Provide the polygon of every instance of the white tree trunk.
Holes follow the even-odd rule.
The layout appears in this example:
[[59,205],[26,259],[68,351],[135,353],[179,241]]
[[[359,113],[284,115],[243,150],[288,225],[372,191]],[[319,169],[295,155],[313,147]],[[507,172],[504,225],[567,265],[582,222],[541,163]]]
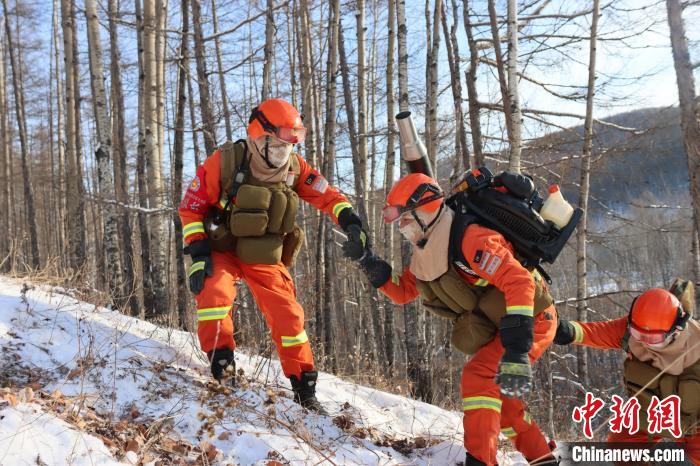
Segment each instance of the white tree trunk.
[[[577,320],[585,322],[588,320],[588,311],[587,304],[584,298],[587,294],[587,253],[586,249],[587,233],[587,211],[590,187],[590,174],[593,134],[593,115],[595,91],[597,30],[599,15],[599,0],[594,0],[589,43],[589,63],[586,106],[586,113],[584,127],[584,139],[581,166],[580,195],[579,206],[584,212],[577,230]],[[587,352],[585,347],[578,347],[577,352],[578,366],[577,370],[579,382],[587,386],[589,381]]]
[[[0,39],[0,174],[5,174],[9,169],[9,138],[8,136],[6,83],[5,44],[5,39],[3,35]],[[11,215],[10,204],[10,198],[8,190],[10,183],[6,183],[2,190],[2,202],[0,203],[3,207],[2,217],[2,228],[10,234],[12,230],[10,224]],[[2,251],[4,255],[8,255],[10,248],[9,242],[2,246]],[[4,15],[0,20],[0,34],[5,28],[5,24],[6,19]]]
[[[95,0],[85,0],[85,14],[87,22],[87,28],[90,63],[90,70],[98,145],[94,152],[97,162],[99,189],[102,196],[110,200],[115,197],[115,192],[113,178],[111,128],[108,112],[108,104],[104,81],[104,71],[99,20]],[[102,214],[104,225],[104,238],[106,265],[108,272],[108,282],[113,296],[118,295],[122,287],[122,274],[119,244],[117,232],[117,217],[116,206],[111,202],[105,204],[102,208]]]
[[508,0],[508,18],[507,22],[508,28],[508,96],[509,100],[507,104],[510,109],[512,133],[510,139],[510,146],[509,171],[520,173],[522,140],[522,117],[519,98],[518,83],[518,21],[517,0]]
[[272,97],[271,78],[272,66],[274,54],[274,34],[275,30],[274,17],[274,0],[267,0],[267,8],[265,32],[264,62],[263,67],[263,77],[261,102]]
[[[681,124],[684,146],[686,153],[689,173],[691,202],[693,207],[693,215],[696,234],[700,231],[700,117],[698,113],[700,102],[695,102],[696,98],[695,85],[692,66],[688,49],[688,42],[682,17],[682,7],[679,0],[666,0],[670,30],[672,51],[677,80],[681,117]],[[696,283],[700,281],[700,276],[695,276]]]
[[[30,175],[29,158],[29,145],[27,129],[23,88],[21,84],[21,45],[19,41],[19,31],[17,31],[18,43],[13,44],[12,34],[9,23],[6,19],[5,24],[6,37],[10,61],[10,65],[15,102],[15,111],[20,139],[21,160],[24,198],[26,209],[26,218],[29,231],[30,244],[29,265],[35,270],[40,267],[40,258],[38,244],[38,230],[36,220],[36,213],[34,205],[34,193]],[[3,0],[5,18],[9,18],[7,0]]]
[[[156,45],[156,31],[157,25],[156,8],[157,0],[144,0],[143,7],[143,42],[144,104],[143,114],[144,124],[144,155],[147,162],[146,172],[149,185],[148,194],[149,208],[159,208],[163,206],[164,186],[162,178],[162,170],[159,159],[158,132],[158,64]],[[154,303],[152,309],[146,309],[147,317],[154,318],[164,316],[168,313],[168,291],[166,287],[167,275],[166,253],[168,244],[161,215],[151,214],[149,219],[150,261],[149,268],[154,297]]]

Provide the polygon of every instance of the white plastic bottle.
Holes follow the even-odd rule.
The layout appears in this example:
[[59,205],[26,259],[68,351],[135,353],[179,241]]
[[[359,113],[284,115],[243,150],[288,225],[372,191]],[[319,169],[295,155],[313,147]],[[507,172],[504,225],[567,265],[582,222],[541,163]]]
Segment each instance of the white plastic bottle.
[[549,220],[553,222],[557,228],[561,229],[567,225],[573,214],[574,210],[572,206],[565,200],[560,190],[559,185],[555,184],[549,187],[549,195],[545,201],[540,211],[540,215],[546,220]]

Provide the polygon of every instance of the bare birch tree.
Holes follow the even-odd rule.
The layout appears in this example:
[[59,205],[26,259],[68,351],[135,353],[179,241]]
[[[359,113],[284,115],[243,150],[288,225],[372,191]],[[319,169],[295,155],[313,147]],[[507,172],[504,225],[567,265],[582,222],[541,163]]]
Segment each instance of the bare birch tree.
[[[690,186],[690,195],[693,208],[694,236],[700,231],[700,103],[696,103],[696,95],[693,69],[688,48],[688,41],[682,16],[682,6],[680,0],[667,0],[666,2],[672,52],[676,74],[681,114],[681,126],[683,134],[683,143],[687,158]],[[697,250],[697,242],[693,240],[696,259],[699,254]],[[695,282],[700,281],[700,276],[695,276]]]
[[9,21],[9,11],[7,5],[7,0],[3,0],[3,5],[5,17],[5,27],[13,89],[15,104],[15,112],[20,141],[21,160],[27,224],[29,229],[30,253],[31,266],[35,269],[40,268],[40,259],[38,243],[38,232],[34,202],[34,192],[31,181],[30,174],[29,146],[23,89],[21,85],[20,71],[21,61],[21,43],[19,43],[19,27],[17,31],[18,42],[14,44]]
[[[161,169],[159,140],[158,89],[160,85],[158,67],[159,63],[156,36],[158,25],[157,8],[158,0],[143,0],[143,41],[144,105],[142,117],[145,131],[143,143],[146,162],[146,173],[149,187],[148,192],[148,204],[150,208],[157,209],[163,207],[163,197],[165,192]],[[166,258],[166,252],[169,248],[162,218],[157,214],[151,214],[149,219],[150,249],[150,257],[146,269],[151,276],[150,280],[155,300],[152,307],[145,309],[147,318],[160,318],[166,316],[169,311],[169,295],[166,284],[168,280],[168,272]]]
[[[119,34],[117,23],[119,12],[118,0],[108,0],[109,31],[110,45],[110,96],[112,120],[112,144],[115,190],[116,199],[123,206],[128,204],[129,200],[128,193],[129,176],[127,164],[127,156],[125,130],[125,107],[121,72]],[[118,225],[123,281],[123,293],[132,314],[137,314],[138,308],[135,285],[132,236],[129,212],[125,207],[119,213]]]
[[[3,33],[5,30],[6,14],[0,20],[0,176],[4,176],[10,165],[9,154],[9,140],[7,116],[8,105],[6,91],[6,75],[5,46],[6,38]],[[1,200],[0,205],[3,206],[1,217],[2,221],[1,227],[9,233],[11,230],[10,224],[11,212],[8,208],[10,201],[8,191],[4,187],[0,192]],[[10,246],[9,241],[2,245],[2,255],[7,256],[10,251]],[[5,183],[7,188],[10,183]]]
[[[396,132],[394,82],[395,77],[394,66],[394,59],[396,36],[396,5],[396,0],[388,0],[387,27],[388,36],[387,43],[386,83],[387,137],[385,173],[383,199],[387,196],[394,179],[395,153],[395,136]],[[395,369],[395,330],[394,307],[390,305],[384,308],[384,340],[385,346],[384,350],[389,373],[392,374]],[[384,225],[384,254],[390,262],[393,262],[394,240],[393,225]]]
[[[406,349],[407,373],[410,382],[412,391],[417,398],[424,400],[430,400],[432,396],[430,380],[430,372],[427,366],[427,357],[425,349],[424,316],[420,314],[420,306],[416,301],[403,306],[404,330],[404,338]],[[405,9],[405,0],[397,0],[396,7],[398,38],[398,61],[399,111],[407,111],[409,103],[408,86],[408,65],[407,32]],[[404,264],[408,263],[410,256],[410,244],[406,241],[402,241],[401,248],[401,257]],[[402,164],[402,174],[406,173],[405,168]]]
[[211,4],[212,18],[212,22],[214,34],[216,36],[214,40],[218,74],[219,78],[220,95],[226,131],[226,136],[229,141],[233,140],[231,122],[225,78],[221,53],[220,40],[216,35],[219,29],[217,11],[216,0],[212,0]]
[[[108,201],[112,201],[115,194],[113,176],[111,131],[108,112],[109,104],[104,84],[104,71],[100,33],[99,22],[95,0],[85,0],[85,13],[87,24],[87,30],[89,51],[90,75],[92,87],[94,115],[95,119],[98,144],[95,151],[100,192]],[[104,226],[104,238],[106,266],[108,273],[108,282],[114,297],[118,297],[122,287],[122,274],[119,244],[117,236],[117,219],[116,206],[111,202],[107,202],[102,208],[102,214]],[[116,301],[120,305],[123,299],[119,297]]]
[[[179,53],[177,93],[173,155],[173,178],[172,201],[173,206],[179,204],[182,191],[183,164],[185,121],[184,115],[186,110],[186,83],[188,79],[189,61],[188,55],[189,11],[188,0],[181,0],[181,40]],[[182,249],[183,239],[182,222],[177,212],[173,212],[172,219],[175,233],[177,301],[177,311],[179,326],[186,328],[187,314],[188,292],[186,282],[186,274]]]
[[274,20],[274,0],[267,0],[267,6],[265,28],[265,37],[264,58],[262,82],[262,90],[261,101],[269,99],[272,95],[271,75],[274,56],[275,25]]
[[431,165],[435,169],[437,166],[437,120],[438,80],[438,60],[440,44],[440,20],[442,8],[442,0],[435,0],[431,27],[429,5],[431,0],[426,0],[425,14],[426,18],[427,47],[426,56],[426,89],[425,112],[425,137],[426,147]]
[[[593,0],[593,8],[590,32],[588,78],[586,104],[586,114],[584,126],[584,134],[583,149],[581,161],[581,172],[579,206],[584,212],[578,227],[577,236],[577,321],[588,322],[588,308],[585,298],[588,294],[587,277],[587,250],[586,245],[588,229],[587,222],[587,216],[590,186],[590,176],[593,134],[593,115],[596,86],[596,58],[597,36],[599,13],[599,0]],[[588,362],[587,351],[585,347],[577,347],[577,353],[579,382],[588,386]]]
[[[338,64],[338,41],[340,17],[340,0],[332,0],[329,16],[328,27],[328,54],[326,72],[327,76],[326,91],[326,119],[324,129],[324,146],[323,153],[324,157],[322,171],[330,183],[334,183],[335,169],[335,145],[337,76]],[[318,237],[324,239],[318,243],[323,245],[323,253],[318,255],[323,261],[323,300],[321,310],[323,326],[324,349],[328,364],[331,369],[335,368],[336,362],[334,350],[334,330],[333,332],[335,297],[335,252],[332,229],[327,224],[326,217],[320,217]]]
[[474,160],[474,164],[477,168],[484,164],[482,148],[483,147],[481,131],[480,110],[476,85],[478,64],[479,62],[478,51],[473,34],[469,11],[469,0],[463,1],[463,19],[469,50],[469,67],[466,73],[466,81],[468,101],[470,126]]
[[518,76],[518,11],[517,0],[508,0],[508,17],[507,21],[508,49],[508,99],[507,104],[504,100],[504,107],[508,105],[510,115],[512,132],[509,136],[510,147],[509,164],[509,170],[512,172],[520,172],[521,160],[522,136],[522,118],[520,106]]
[[200,110],[201,118],[201,128],[204,138],[205,151],[207,156],[212,154],[217,146],[216,127],[211,100],[206,62],[205,50],[201,20],[201,9],[200,0],[192,0],[192,21],[194,33],[194,50],[197,73],[197,81],[199,89]]
[[452,0],[452,9],[453,21],[451,26],[448,30],[446,6],[443,2],[442,9],[441,19],[450,72],[450,78],[453,100],[455,124],[455,149],[454,166],[451,181],[453,181],[462,174],[463,170],[467,169],[470,165],[468,148],[466,138],[466,130],[464,124],[464,117],[462,109],[462,94],[460,64],[460,60],[457,36],[458,13],[456,0]]

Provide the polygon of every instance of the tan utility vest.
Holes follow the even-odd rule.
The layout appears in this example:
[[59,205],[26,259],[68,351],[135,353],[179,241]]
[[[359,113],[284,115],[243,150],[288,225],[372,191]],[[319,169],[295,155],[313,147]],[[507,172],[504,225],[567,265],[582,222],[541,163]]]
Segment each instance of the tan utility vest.
[[[641,432],[648,432],[648,427],[646,411],[651,401],[651,397],[655,395],[661,400],[670,395],[677,395],[681,400],[681,428],[684,436],[691,435],[698,431],[700,419],[700,360],[686,368],[680,375],[673,375],[666,373],[657,378],[661,371],[647,362],[643,362],[629,352],[629,357],[624,363],[624,372],[623,376],[624,384],[629,396],[636,396],[641,406],[639,419]],[[668,437],[673,436],[665,429],[661,434],[654,434]],[[649,383],[648,387],[638,393],[642,387]],[[625,345],[625,340],[623,340],[623,348]]]
[[299,204],[299,197],[292,187],[296,185],[300,174],[300,164],[295,154],[291,154],[290,159],[289,175],[286,182],[265,182],[255,178],[252,173],[248,172],[236,195],[224,213],[222,224],[216,225],[213,220],[226,206],[232,180],[242,165],[245,157],[250,157],[245,141],[238,141],[234,143],[229,141],[220,147],[221,157],[220,189],[221,197],[219,204],[210,214],[205,221],[205,229],[208,235],[213,249],[219,251],[234,251],[238,258],[247,264],[275,264],[281,261],[289,268],[293,265],[304,241],[303,232],[295,222]]
[[[506,303],[504,293],[493,285],[479,286],[470,283],[457,272],[454,264],[450,264],[447,272],[432,281],[416,280],[416,286],[422,298],[423,305],[433,314],[453,321],[451,341],[454,347],[466,354],[470,355],[475,353],[495,336],[499,327],[501,318],[506,315]],[[553,304],[553,299],[544,280],[537,271],[533,269],[532,274],[536,287],[534,306],[534,314],[537,315]]]

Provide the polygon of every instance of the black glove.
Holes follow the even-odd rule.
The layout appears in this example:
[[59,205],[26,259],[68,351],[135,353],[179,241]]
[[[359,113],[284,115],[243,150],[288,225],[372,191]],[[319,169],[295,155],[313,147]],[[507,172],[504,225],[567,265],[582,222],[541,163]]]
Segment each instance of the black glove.
[[351,207],[345,207],[338,215],[338,223],[346,234],[348,238],[342,246],[344,256],[352,260],[358,261],[363,258],[371,247],[367,233],[364,231],[361,220]]
[[349,259],[356,261],[361,260],[369,251],[370,247],[369,238],[363,229],[358,224],[350,224],[346,230],[348,238],[342,246],[344,256]]
[[232,382],[235,382],[235,363],[233,350],[226,348],[219,348],[207,353],[210,362],[212,375],[217,381],[221,382],[224,376],[232,376]]
[[573,324],[569,321],[565,319],[559,319],[558,325],[554,339],[554,343],[558,345],[568,345],[575,341],[576,335],[575,329]]
[[500,362],[495,381],[500,387],[502,393],[508,397],[519,398],[529,393],[532,383],[532,372],[528,354],[506,350]]
[[506,315],[500,321],[500,335],[502,344],[505,350],[500,362],[495,382],[501,386],[501,392],[506,396],[519,398],[527,394],[530,390],[532,383],[532,371],[528,355],[533,341],[533,327],[534,321],[533,317],[521,315]]
[[371,250],[367,250],[367,252],[358,262],[361,270],[363,271],[374,288],[379,288],[392,278],[392,267],[385,261],[376,255]]
[[183,251],[191,256],[192,260],[192,264],[189,269],[189,287],[191,292],[196,295],[200,293],[204,286],[205,277],[213,275],[213,263],[210,256],[211,250],[208,239],[196,240],[189,244]]

